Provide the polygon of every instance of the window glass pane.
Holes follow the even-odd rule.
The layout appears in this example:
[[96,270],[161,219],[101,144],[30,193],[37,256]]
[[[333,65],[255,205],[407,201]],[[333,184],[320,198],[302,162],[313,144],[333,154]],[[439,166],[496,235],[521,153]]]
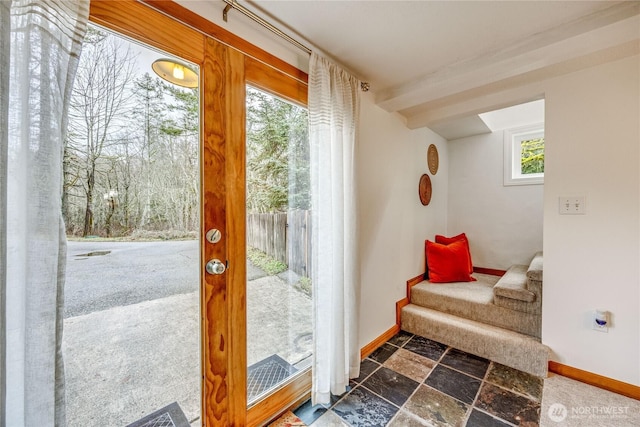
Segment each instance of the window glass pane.
[[63,212],[68,239],[65,291],[63,350],[66,393],[66,411],[68,426],[174,425],[200,425],[202,372],[200,362],[201,329],[200,320],[200,167],[199,152],[200,144],[199,91],[173,85],[152,72],[151,64],[158,58],[169,58],[179,63],[183,61],[91,25],[85,39],[70,102],[68,134],[64,148]]
[[518,185],[539,185],[544,183],[545,138],[544,129],[544,123],[537,124],[504,130],[503,139],[504,148],[503,167],[503,182],[505,186]]
[[522,140],[520,143],[521,151],[521,175],[538,174],[544,173],[544,137]]
[[294,376],[310,367],[312,355],[312,307],[310,275],[311,246],[310,241],[310,188],[308,128],[307,110],[284,101],[258,89],[247,87],[246,177],[247,185],[247,382],[248,401],[250,405],[264,397]]

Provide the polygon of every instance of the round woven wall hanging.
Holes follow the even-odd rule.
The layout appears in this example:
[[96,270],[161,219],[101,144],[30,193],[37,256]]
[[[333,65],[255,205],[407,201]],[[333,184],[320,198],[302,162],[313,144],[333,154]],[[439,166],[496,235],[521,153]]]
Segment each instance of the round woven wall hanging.
[[431,144],[428,149],[427,156],[427,162],[429,170],[433,176],[437,173],[439,166],[439,157],[437,147],[433,144]]
[[426,174],[423,174],[420,179],[419,184],[419,195],[421,203],[426,207],[430,202],[432,194],[432,186],[430,177]]

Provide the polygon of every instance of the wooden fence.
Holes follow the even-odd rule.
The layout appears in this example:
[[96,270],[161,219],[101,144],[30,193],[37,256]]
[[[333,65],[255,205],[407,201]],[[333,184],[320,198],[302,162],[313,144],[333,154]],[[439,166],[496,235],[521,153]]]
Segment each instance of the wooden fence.
[[311,265],[310,213],[307,209],[282,213],[247,214],[247,244],[266,253],[276,259],[288,265],[289,269],[302,276],[309,277]]

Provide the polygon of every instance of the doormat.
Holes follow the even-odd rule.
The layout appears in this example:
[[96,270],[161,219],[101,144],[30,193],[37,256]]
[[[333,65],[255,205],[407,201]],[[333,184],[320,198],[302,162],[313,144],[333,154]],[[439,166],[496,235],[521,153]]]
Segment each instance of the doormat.
[[270,424],[269,427],[307,427],[307,425],[298,417],[290,411],[288,411],[275,421]]
[[284,380],[293,374],[297,372],[297,369],[276,354],[275,354],[252,365],[248,368],[247,385],[248,401],[250,402],[256,397]]
[[191,427],[185,415],[177,403],[174,402],[144,417],[143,418],[128,425],[125,427]]

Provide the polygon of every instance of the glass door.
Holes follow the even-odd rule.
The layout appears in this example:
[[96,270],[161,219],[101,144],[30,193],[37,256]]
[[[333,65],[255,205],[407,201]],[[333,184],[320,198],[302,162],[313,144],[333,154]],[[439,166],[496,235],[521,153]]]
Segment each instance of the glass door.
[[[295,106],[305,108],[307,101],[306,74],[247,43],[216,28],[172,2],[155,2],[151,8],[143,2],[124,0],[117,2],[91,1],[90,19],[94,22],[182,58],[198,66],[200,75],[200,165],[200,236],[199,240],[201,393],[202,404],[201,417],[203,426],[248,426],[261,425],[304,397],[310,390],[311,378],[307,345],[310,341],[310,329],[295,317],[310,315],[308,298],[304,290],[309,284],[303,270],[293,270],[290,257],[304,257],[303,237],[286,246],[286,270],[261,277],[247,275],[247,152],[245,136],[247,132],[247,84]],[[283,292],[277,302],[258,296],[258,306],[270,305],[276,310],[286,310],[292,314],[280,314],[281,321],[286,318],[292,328],[280,335],[281,345],[266,345],[252,335],[248,340],[247,320],[260,324],[248,311],[254,309],[248,282],[276,276],[288,292],[297,291],[302,302],[285,297]],[[279,383],[273,383],[252,395],[252,404],[247,406],[249,368],[273,356],[277,356],[293,367],[284,369],[293,375]],[[286,213],[292,210],[305,211],[305,205],[297,196],[286,202]],[[302,213],[299,219],[287,218],[290,228],[295,220],[306,221]],[[221,42],[207,35],[214,33],[221,38]],[[280,204],[280,214],[285,210]]]
[[306,109],[255,87],[248,86],[246,91],[247,105],[246,155],[247,235],[247,393],[250,406],[310,367],[312,356],[312,297],[310,275],[311,244],[310,235],[309,151],[307,113]]
[[[198,360],[197,385],[189,388],[199,394],[200,408],[200,421],[191,416],[187,421],[208,426],[241,426],[247,424],[244,286],[245,254],[244,210],[236,212],[238,204],[244,206],[244,197],[236,201],[235,183],[242,179],[244,163],[235,160],[244,152],[241,145],[227,142],[244,141],[244,58],[243,54],[168,16],[139,1],[125,0],[117,2],[91,1],[90,20],[94,23],[152,46],[198,67],[199,75],[198,93],[200,101],[196,109],[199,116],[199,134],[197,150],[199,161],[181,171],[168,173],[176,178],[182,173],[195,173],[199,182],[199,195],[196,209],[199,219],[199,232],[197,250],[197,291],[199,306],[194,331],[176,334],[181,341],[178,346],[194,341],[200,355],[195,351],[190,356]],[[154,356],[163,358],[168,370],[165,374],[173,375],[171,368],[175,355],[163,348]],[[161,2],[161,6],[170,7],[178,16],[185,12],[172,2]],[[182,192],[172,193],[172,184],[166,184],[163,189],[173,195],[169,199],[185,196]],[[162,377],[162,373],[145,366],[148,375]],[[143,343],[135,347],[140,353],[151,349]],[[131,318],[133,328],[142,326],[142,320]],[[212,269],[205,267],[214,260],[221,262]],[[218,265],[231,267],[222,272]],[[242,258],[241,268],[234,260]],[[87,373],[92,374],[91,366],[86,365]],[[177,152],[162,154],[170,158]],[[92,380],[101,381],[101,377],[95,376]],[[99,282],[101,277],[97,274],[94,280]],[[132,381],[125,376],[122,381]],[[144,109],[144,105],[138,104],[139,109]],[[118,425],[110,422],[102,425]],[[240,223],[234,218],[243,218]],[[153,254],[147,257],[153,261]]]
[[[69,135],[65,143],[63,212],[68,235],[63,346],[68,425],[86,426],[127,425],[160,425],[167,420],[193,426],[201,424],[200,290],[199,264],[200,192],[199,156],[200,136],[197,67],[171,55],[153,50],[93,25],[87,32],[71,98],[69,113]],[[172,83],[152,71],[152,65],[161,63],[180,70],[176,77],[171,74]],[[177,84],[189,74],[194,80],[189,88]]]

